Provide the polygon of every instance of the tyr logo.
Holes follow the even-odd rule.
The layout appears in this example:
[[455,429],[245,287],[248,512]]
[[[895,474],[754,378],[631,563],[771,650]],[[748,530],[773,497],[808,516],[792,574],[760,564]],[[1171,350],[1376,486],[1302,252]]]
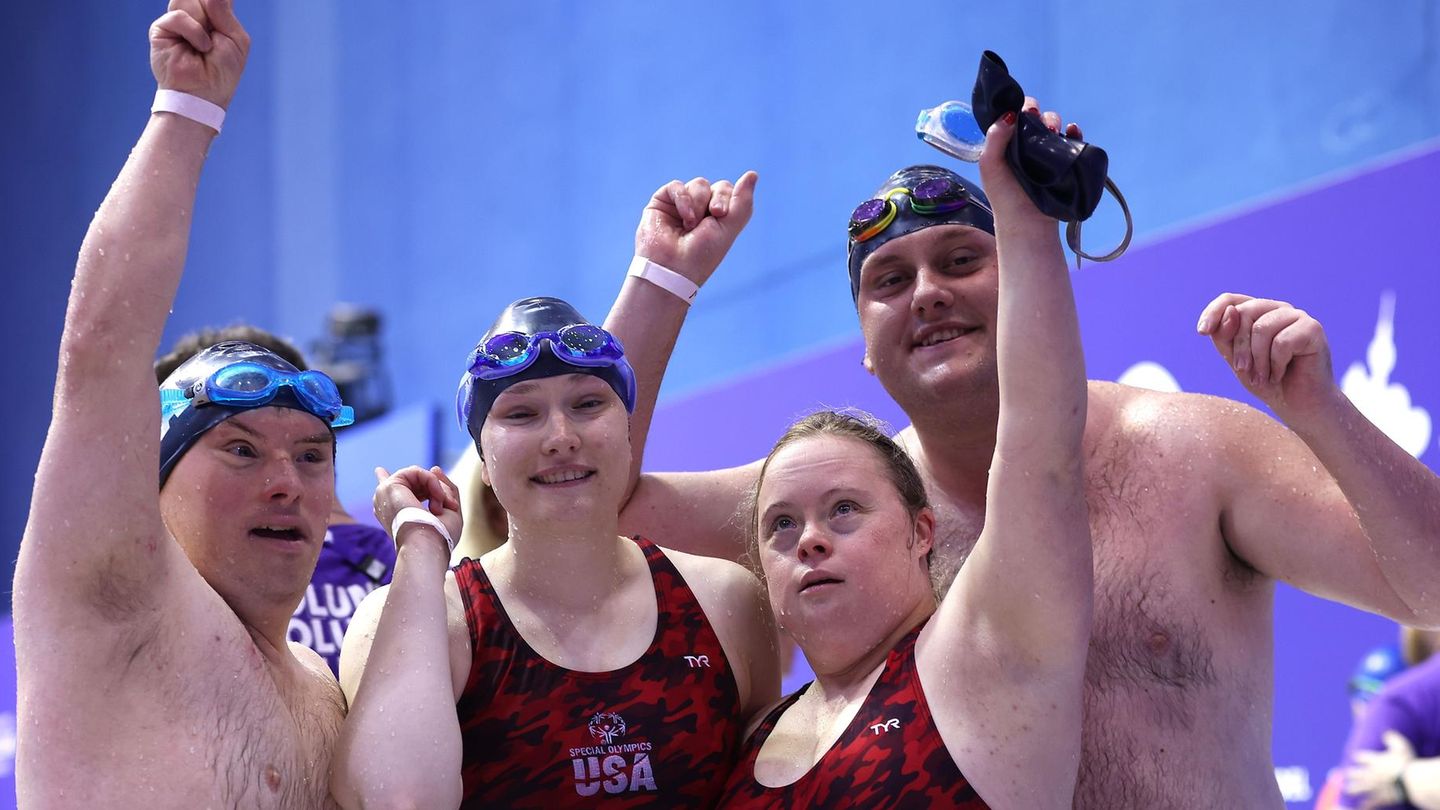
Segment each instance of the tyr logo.
[[707,668],[711,666],[707,655],[685,655],[686,662],[690,668]]
[[870,726],[870,728],[875,735],[892,730],[899,730],[901,721],[897,718],[892,718],[881,723],[877,723]]

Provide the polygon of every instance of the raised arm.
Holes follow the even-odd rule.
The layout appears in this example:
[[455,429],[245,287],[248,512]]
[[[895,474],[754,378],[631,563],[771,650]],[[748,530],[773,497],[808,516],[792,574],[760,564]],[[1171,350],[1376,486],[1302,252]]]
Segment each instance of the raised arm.
[[[1082,691],[1093,598],[1091,546],[1082,470],[1081,442],[1087,410],[1087,391],[1075,306],[1055,221],[1040,214],[1017,185],[1001,155],[1016,126],[1002,119],[990,129],[981,163],[982,178],[994,210],[999,270],[996,335],[999,407],[995,449],[987,483],[985,522],[976,544],[938,609],[928,643],[916,660],[935,715],[947,737],[975,742],[949,749],[979,791],[998,806],[1069,808],[1072,803],[1081,744]],[[1027,763],[1023,776],[1014,767],[1017,760]]]
[[[688,552],[735,559],[743,552],[743,538],[730,519],[754,476],[754,465],[711,473],[641,474],[645,443],[664,373],[691,303],[654,282],[628,275],[605,322],[605,328],[620,339],[637,377],[637,405],[631,419],[632,468],[630,489],[621,511],[621,531],[649,536]],[[636,254],[678,274],[696,288],[707,282],[751,217],[757,174],[747,171],[734,185],[724,179],[713,184],[700,177],[685,183],[675,180],[658,189],[644,208],[635,238]]]
[[1283,302],[1227,293],[1216,298],[1203,312],[1197,329],[1210,337],[1238,379],[1288,427],[1288,431],[1252,411],[1234,406],[1225,409],[1220,439],[1227,447],[1228,470],[1219,471],[1223,531],[1234,552],[1259,570],[1311,592],[1388,616],[1404,624],[1426,627],[1440,626],[1440,508],[1440,478],[1390,439],[1357,409],[1334,381],[1328,344],[1321,324],[1305,312]]
[[1084,669],[1093,588],[1090,535],[1083,486],[1081,443],[1087,412],[1086,378],[1073,293],[1055,221],[1040,213],[1017,184],[1001,153],[1015,127],[1001,120],[991,130],[980,166],[986,189],[994,208],[999,274],[996,336],[999,396],[999,410],[995,449],[987,485],[985,521],[981,535],[942,606],[942,616],[967,633],[992,642],[1006,667],[1079,675]]
[[[50,625],[75,610],[100,606],[107,617],[120,620],[166,592],[167,574],[185,565],[178,546],[164,539],[158,504],[159,401],[151,364],[184,266],[197,184],[215,129],[173,113],[154,113],[90,225],[79,254],[62,336],[52,419],[35,480],[31,510],[17,563],[15,613],[22,645],[29,630]],[[150,29],[150,62],[160,88],[184,92],[225,108],[229,103],[245,63],[250,41],[227,0],[175,0]]]
[[[461,773],[463,749],[456,704],[469,670],[470,651],[458,595],[447,576],[450,549],[438,530],[422,522],[404,522],[396,533],[397,555],[392,584],[367,596],[347,631],[341,658],[341,685],[351,706],[332,760],[331,793],[343,807],[458,807],[462,797]],[[437,467],[427,471],[412,466],[391,475],[380,469],[374,507],[378,521],[389,528],[402,508],[425,508],[438,517],[452,538],[460,537],[459,491]]]

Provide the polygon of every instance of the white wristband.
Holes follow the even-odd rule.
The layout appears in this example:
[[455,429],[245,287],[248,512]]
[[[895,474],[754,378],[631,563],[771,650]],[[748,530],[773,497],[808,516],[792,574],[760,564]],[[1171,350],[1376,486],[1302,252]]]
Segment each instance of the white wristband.
[[217,135],[221,130],[226,114],[225,110],[209,101],[187,93],[165,89],[157,89],[151,112],[170,112],[200,123],[215,130]]
[[411,523],[418,523],[428,525],[434,528],[446,542],[451,552],[453,552],[457,544],[439,518],[424,508],[411,506],[403,508],[395,515],[391,527],[391,535],[398,547],[398,534],[402,526]]
[[699,287],[695,283],[676,272],[637,255],[632,261],[627,274],[643,279],[669,292],[684,301],[688,307],[698,293]]

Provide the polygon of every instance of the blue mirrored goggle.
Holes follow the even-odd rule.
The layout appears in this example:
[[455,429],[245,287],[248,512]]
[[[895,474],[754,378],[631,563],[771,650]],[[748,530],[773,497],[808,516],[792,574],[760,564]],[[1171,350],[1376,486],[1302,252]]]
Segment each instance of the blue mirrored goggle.
[[605,367],[615,365],[624,355],[622,346],[615,337],[602,328],[589,324],[573,324],[557,330],[526,334],[518,332],[506,332],[491,337],[473,351],[467,361],[469,374],[480,380],[492,380],[518,374],[533,364],[539,355],[543,341],[549,341],[552,351],[557,358],[571,365],[586,367]]
[[933,108],[920,111],[916,125],[917,137],[943,152],[966,162],[978,162],[983,151],[985,134],[980,128],[968,103],[961,101],[947,101]]
[[162,419],[167,419],[187,407],[214,404],[243,408],[261,407],[273,400],[282,387],[289,387],[305,410],[327,422],[333,429],[354,423],[354,410],[343,404],[338,389],[328,376],[318,371],[286,372],[255,363],[242,361],[224,367],[183,389],[161,389]]

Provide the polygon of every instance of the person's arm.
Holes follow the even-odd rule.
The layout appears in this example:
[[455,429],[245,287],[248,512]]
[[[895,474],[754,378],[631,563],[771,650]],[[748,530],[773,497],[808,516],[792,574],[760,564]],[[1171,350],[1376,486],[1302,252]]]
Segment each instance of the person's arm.
[[[978,540],[940,606],[917,657],[922,682],[937,720],[951,735],[977,743],[949,748],[978,790],[994,804],[1068,809],[1072,803],[1081,744],[1082,696],[1093,599],[1092,552],[1082,466],[1082,438],[1087,414],[1087,385],[1074,298],[1055,220],[1043,216],[1024,194],[1004,160],[1004,148],[1017,126],[1003,119],[990,129],[979,168],[994,211],[999,269],[996,341],[999,405],[995,448],[987,483],[985,521]],[[1016,777],[1015,760],[1026,761],[1026,776]]]
[[1434,597],[1434,583],[1440,580],[1440,479],[1361,414],[1334,382],[1328,345],[1320,322],[1286,303],[1224,293],[1204,309],[1197,329],[1210,337],[1240,381],[1288,427],[1288,431],[1252,411],[1231,408],[1219,439],[1227,449],[1227,465],[1237,473],[1221,481],[1224,537],[1236,554],[1259,570],[1308,591],[1388,616],[1404,624],[1427,627],[1440,625],[1440,600]]
[[747,465],[705,472],[673,473],[647,473],[642,476],[620,516],[620,530],[627,535],[638,534],[690,553],[746,563],[746,534],[743,527],[746,516],[739,514],[741,506],[754,484],[763,461],[758,460]]
[[[1074,299],[1056,222],[1039,212],[1020,188],[1001,152],[1016,126],[1000,122],[990,134],[980,168],[994,210],[999,271],[996,337],[999,395],[999,412],[995,449],[987,485],[985,523],[978,540],[941,607],[940,620],[959,631],[955,638],[985,639],[1016,675],[1032,669],[1077,675],[1083,668],[1089,632],[1093,585],[1088,513],[1083,488],[1081,441],[1087,413],[1087,386]],[[953,647],[955,656],[970,655],[968,646]]]
[[1440,757],[1415,759],[1405,767],[1402,776],[1409,803],[1422,810],[1440,810]]
[[[605,328],[620,339],[637,380],[637,404],[631,420],[632,465],[630,483],[621,513],[621,530],[628,534],[641,534],[690,552],[736,559],[743,553],[743,538],[731,518],[755,474],[748,466],[714,473],[642,474],[644,448],[663,377],[690,304],[668,290],[645,279],[627,276],[605,322]],[[757,174],[748,171],[734,184],[724,180],[711,184],[702,177],[683,183],[674,180],[657,190],[645,207],[635,237],[636,254],[674,272],[698,287],[709,279],[751,217]]]
[[1344,807],[1368,810],[1400,805],[1411,806],[1425,810],[1440,810],[1440,758],[1417,759],[1412,742],[1399,731],[1387,730],[1382,733],[1383,750],[1357,749],[1353,757],[1355,764],[1345,770],[1344,775],[1346,793]]
[[[199,176],[216,130],[174,113],[152,113],[135,148],[91,223],[81,247],[62,334],[52,420],[35,479],[30,515],[22,541],[15,579],[15,612],[19,634],[24,637],[31,619],[90,609],[112,621],[143,614],[170,593],[171,575],[189,568],[177,545],[166,540],[158,505],[159,399],[151,365],[183,270]],[[177,0],[150,28],[150,60],[159,88],[184,92],[227,107],[245,64],[250,41],[227,0]]]
[[[342,648],[341,683],[350,708],[331,762],[331,794],[344,807],[458,807],[462,798],[462,739],[455,705],[468,671],[468,637],[453,630],[459,600],[448,597],[447,575],[450,548],[436,528],[422,523],[403,523],[397,534],[397,558],[391,585],[368,596],[352,620]],[[411,467],[390,476],[381,470],[375,498],[376,518],[388,528],[402,507],[420,507],[426,499],[453,538],[461,531],[458,492],[436,467],[429,471]]]
[[[754,171],[743,174],[736,184],[724,179],[713,184],[698,177],[685,184],[675,179],[655,192],[642,212],[635,239],[635,254],[673,272],[698,288],[712,275],[750,219],[757,176]],[[630,420],[632,453],[631,490],[640,472],[648,429],[668,362],[691,303],[656,283],[628,274],[604,323],[604,328],[619,339],[636,376],[637,402]]]

